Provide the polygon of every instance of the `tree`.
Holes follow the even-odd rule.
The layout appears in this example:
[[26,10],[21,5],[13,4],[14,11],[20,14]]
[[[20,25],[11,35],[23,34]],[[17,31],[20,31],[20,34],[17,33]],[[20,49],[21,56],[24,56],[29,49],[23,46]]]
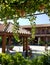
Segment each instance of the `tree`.
[[13,15],[17,15],[18,17],[22,17],[28,15],[26,14],[31,14],[36,12],[37,11],[41,11],[39,12],[43,11],[45,13],[46,12],[50,17],[50,0],[35,0],[37,1],[33,0],[0,0],[0,18],[2,19],[6,17],[7,19],[11,18],[9,19],[13,18]]
[[[16,18],[22,17],[26,17],[27,19],[28,16],[32,16],[36,11],[42,12],[42,10],[44,14],[45,12],[49,17],[50,15],[50,0],[35,0],[37,1],[33,0],[0,0],[0,20],[4,20],[4,21],[7,25],[7,21],[6,23],[7,19],[14,19],[14,15]],[[32,28],[34,28],[33,26]],[[34,20],[34,17],[33,18]],[[33,34],[34,34],[34,33],[33,32]]]
[[36,23],[34,22],[36,18],[37,17],[33,16],[29,18],[29,19],[31,26],[31,40],[35,39],[36,27]]

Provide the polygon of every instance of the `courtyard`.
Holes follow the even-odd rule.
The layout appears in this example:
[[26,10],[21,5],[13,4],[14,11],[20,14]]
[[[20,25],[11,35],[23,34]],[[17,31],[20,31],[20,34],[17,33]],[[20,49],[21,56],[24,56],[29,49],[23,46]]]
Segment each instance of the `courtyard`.
[[[41,53],[45,52],[45,46],[38,46],[30,45],[30,47],[32,51],[32,53]],[[23,52],[23,46],[14,46],[13,50],[15,50],[17,52]],[[2,48],[0,48],[0,53],[2,53]],[[48,46],[48,50],[50,50],[50,46]]]

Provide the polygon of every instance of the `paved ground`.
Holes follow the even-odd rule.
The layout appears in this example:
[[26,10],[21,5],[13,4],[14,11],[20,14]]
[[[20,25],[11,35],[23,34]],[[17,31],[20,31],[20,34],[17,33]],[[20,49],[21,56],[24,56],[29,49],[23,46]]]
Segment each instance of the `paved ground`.
[[[30,47],[32,51],[32,53],[41,53],[45,51],[45,46],[30,46]],[[14,46],[14,48],[13,49],[18,52],[23,52],[23,46]],[[0,53],[2,53],[2,48],[0,48]],[[50,50],[50,46],[48,46],[48,50]]]

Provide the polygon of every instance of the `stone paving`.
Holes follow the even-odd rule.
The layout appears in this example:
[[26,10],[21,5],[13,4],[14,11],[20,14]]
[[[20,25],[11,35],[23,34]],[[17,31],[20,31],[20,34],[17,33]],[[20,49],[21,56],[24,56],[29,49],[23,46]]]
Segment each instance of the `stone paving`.
[[[45,46],[31,46],[30,44],[30,47],[32,51],[32,53],[41,53],[45,51]],[[17,52],[23,52],[23,46],[14,46],[13,50],[15,50]],[[0,53],[2,53],[2,48],[0,48]],[[50,50],[50,46],[48,46],[48,50]]]
[[[45,46],[32,46],[30,45],[31,50],[34,51],[45,51]],[[14,48],[12,48],[18,52],[19,50],[19,52],[23,52],[23,46],[14,46]],[[48,46],[48,50],[50,50],[50,46]]]

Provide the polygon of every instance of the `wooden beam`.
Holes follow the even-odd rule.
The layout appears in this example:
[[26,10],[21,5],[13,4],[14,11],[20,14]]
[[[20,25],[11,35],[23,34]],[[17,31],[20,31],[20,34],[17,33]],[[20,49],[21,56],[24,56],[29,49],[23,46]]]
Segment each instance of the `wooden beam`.
[[8,46],[9,45],[11,44],[11,36],[9,36]]
[[3,35],[2,38],[2,52],[5,53],[6,43],[6,35]]
[[28,42],[27,37],[23,37],[23,53],[25,50],[26,53],[25,55],[27,58],[28,54]]
[[28,41],[26,36],[26,58],[28,55]]
[[23,53],[25,50],[25,37],[23,37]]

